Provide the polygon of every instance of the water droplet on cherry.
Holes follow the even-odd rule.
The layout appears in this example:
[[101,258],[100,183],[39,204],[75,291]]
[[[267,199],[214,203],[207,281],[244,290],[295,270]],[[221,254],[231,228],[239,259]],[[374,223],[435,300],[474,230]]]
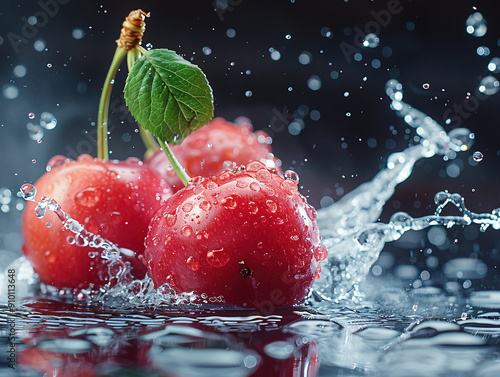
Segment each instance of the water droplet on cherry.
[[101,191],[96,189],[95,187],[89,187],[87,188],[82,190],[75,195],[75,203],[78,205],[86,207],[93,207],[98,204],[101,198]]
[[193,204],[188,202],[188,203],[183,204],[182,207],[181,207],[184,212],[189,213],[193,208]]
[[163,217],[164,217],[166,225],[170,227],[174,225],[176,221],[176,216],[175,214],[171,214],[165,213]]
[[187,260],[186,262],[189,268],[193,271],[197,271],[199,268],[199,264],[197,260],[192,256],[190,256]]
[[249,186],[252,191],[258,192],[260,189],[260,185],[256,182],[251,182]]
[[209,251],[207,254],[206,259],[207,257],[207,262],[212,266],[217,268],[225,266],[229,261],[230,257],[228,253],[224,251],[223,247],[222,249],[217,249]]
[[237,204],[237,203],[234,197],[230,196],[226,197],[221,200],[221,204],[226,208],[228,209],[232,209],[236,208]]
[[266,203],[267,206],[269,211],[272,213],[275,213],[277,210],[277,205],[274,201],[270,200],[267,200]]
[[192,236],[191,235],[193,231],[192,227],[188,225],[187,225],[181,228],[181,234],[186,237]]
[[203,200],[199,205],[199,206],[203,211],[207,211],[208,212],[211,208],[212,206],[210,202],[206,200]]
[[288,195],[294,195],[298,190],[297,185],[294,181],[287,179],[285,179],[281,184],[280,186],[283,191]]
[[255,175],[256,179],[261,182],[263,183],[267,183],[270,182],[271,178],[271,173],[265,168],[258,170],[257,173]]
[[248,203],[248,207],[250,215],[251,214],[257,214],[257,213],[259,209],[256,203],[251,201],[251,202]]
[[320,244],[314,250],[314,258],[318,261],[322,261],[327,258],[328,254],[328,250],[327,249],[324,245]]
[[296,172],[291,170],[287,170],[284,175],[285,179],[290,180],[296,183],[297,185],[299,182],[299,176]]

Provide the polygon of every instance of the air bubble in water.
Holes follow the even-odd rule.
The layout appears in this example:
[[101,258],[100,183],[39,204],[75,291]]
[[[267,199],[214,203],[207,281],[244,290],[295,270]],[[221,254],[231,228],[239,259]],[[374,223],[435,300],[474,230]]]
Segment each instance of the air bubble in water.
[[150,43],[147,43],[145,47],[146,47],[147,50],[151,50],[153,47],[154,46]]
[[44,128],[44,129],[51,130],[55,128],[57,124],[57,120],[54,116],[54,115],[48,112],[43,112],[40,117],[40,126]]
[[421,86],[424,87],[422,88],[426,90],[430,88],[430,84],[429,83],[425,83]]
[[252,95],[252,91],[249,90],[245,92],[245,96],[247,97],[251,97]]
[[495,77],[490,75],[483,78],[480,83],[478,89],[482,94],[489,95],[493,95],[497,93],[500,89],[500,83]]
[[290,34],[288,34],[284,37],[288,40],[290,40],[292,38]]
[[476,162],[480,162],[482,161],[484,157],[482,153],[479,151],[475,151],[477,152],[474,152],[473,156],[473,160]]
[[486,21],[481,13],[478,12],[471,14],[466,21],[466,32],[476,37],[481,37],[485,35],[487,31],[487,25]]
[[49,62],[47,65],[48,68],[51,68],[52,66],[51,62],[50,64]]
[[213,52],[212,51],[208,46],[204,46],[206,47],[203,47],[202,52],[206,55],[208,56],[209,55]]
[[365,47],[374,48],[378,46],[380,41],[377,35],[373,33],[370,33],[366,35],[363,41],[363,46]]

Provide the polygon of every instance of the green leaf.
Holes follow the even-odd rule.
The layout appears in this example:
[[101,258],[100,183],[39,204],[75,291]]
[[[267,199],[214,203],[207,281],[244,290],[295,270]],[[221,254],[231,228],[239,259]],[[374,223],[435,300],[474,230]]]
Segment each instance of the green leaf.
[[154,49],[149,51],[135,62],[127,78],[124,93],[127,105],[130,111],[140,125],[151,132],[155,137],[171,144],[178,144],[192,132],[209,123],[213,116],[213,98],[212,91],[204,74],[199,68],[181,57],[173,51],[165,49]]

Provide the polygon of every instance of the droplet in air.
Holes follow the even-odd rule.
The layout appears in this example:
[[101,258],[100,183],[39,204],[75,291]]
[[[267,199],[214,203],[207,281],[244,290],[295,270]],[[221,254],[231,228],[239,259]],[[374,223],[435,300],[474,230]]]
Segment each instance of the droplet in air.
[[13,85],[4,85],[3,88],[2,93],[3,91],[3,96],[7,99],[14,99],[18,97],[19,93],[19,91],[17,87]]
[[298,59],[301,65],[307,65],[311,63],[312,59],[312,55],[310,52],[306,51],[305,51],[300,54]]
[[370,48],[374,48],[378,46],[380,41],[377,35],[373,33],[370,33],[366,35],[363,41],[363,46],[366,47]]
[[32,140],[36,140],[37,141],[42,139],[44,134],[44,133],[43,129],[39,126],[35,125],[31,123],[27,123],[27,128],[29,132],[29,136]]
[[494,73],[496,73],[500,72],[500,59],[499,57],[495,57],[493,58],[492,58],[488,65],[488,70]]
[[481,37],[485,35],[487,31],[487,25],[486,21],[481,13],[477,12],[472,14],[467,18],[466,23],[466,29],[467,33],[472,35],[476,37]]
[[37,191],[34,185],[30,184],[23,184],[20,190],[20,195],[24,200],[29,201],[35,201],[35,196]]
[[313,75],[308,79],[307,84],[308,88],[314,91],[319,90],[321,87],[321,81],[320,77],[316,76],[317,75]]
[[154,46],[150,43],[147,43],[145,47],[146,47],[147,50],[151,50],[153,47]]
[[493,95],[497,93],[500,89],[500,82],[493,76],[489,75],[489,76],[484,77],[481,81],[478,88],[479,92],[486,95]]
[[484,46],[479,46],[476,51],[479,56],[489,56],[490,54],[490,49],[488,47]]
[[482,161],[484,157],[482,153],[479,151],[477,151],[473,153],[473,160],[476,162],[480,162]]
[[13,72],[14,76],[20,78],[24,77],[26,75],[27,71],[26,67],[22,65],[18,65],[14,67]]
[[40,117],[40,126],[44,128],[44,129],[51,130],[56,127],[57,123],[57,119],[54,116],[54,115],[48,112],[43,112]]
[[74,28],[72,32],[72,36],[73,38],[78,40],[83,38],[85,34],[83,30],[79,28]]

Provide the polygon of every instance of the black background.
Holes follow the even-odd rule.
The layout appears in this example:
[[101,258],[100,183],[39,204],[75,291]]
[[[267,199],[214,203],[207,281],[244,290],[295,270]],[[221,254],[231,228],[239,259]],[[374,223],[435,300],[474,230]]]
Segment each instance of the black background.
[[[304,128],[299,135],[291,135],[286,127],[273,134],[273,151],[282,159],[284,169],[292,168],[300,174],[302,191],[316,208],[325,195],[335,200],[374,176],[384,164],[389,154],[406,148],[415,134],[391,109],[383,87],[390,78],[397,78],[404,86],[404,100],[436,119],[448,130],[457,124],[445,125],[443,113],[455,104],[463,104],[468,92],[474,96],[481,77],[488,75],[487,65],[491,58],[500,55],[499,7],[495,1],[399,1],[398,11],[378,33],[380,44],[377,48],[361,48],[362,60],[348,62],[340,47],[354,44],[355,30],[350,36],[346,28],[364,30],[374,19],[373,12],[386,12],[391,1],[316,0],[274,1],[230,0],[225,10],[216,11],[217,3],[213,1],[91,1],[65,0],[43,26],[16,48],[11,42],[12,33],[22,35],[24,20],[42,10],[43,1],[3,1],[1,7],[0,86],[15,85],[20,92],[16,99],[7,99],[0,94],[0,186],[16,191],[24,181],[34,182],[45,170],[45,164],[52,155],[61,154],[75,158],[74,151],[97,154],[91,142],[101,87],[113,54],[122,23],[130,10],[139,8],[151,12],[143,44],[173,49],[203,69],[214,91],[216,115],[232,120],[239,116],[251,118],[255,128],[268,131],[274,117],[286,108],[291,115],[302,105],[321,113],[317,122],[304,115]],[[458,155],[455,161],[445,161],[439,156],[418,163],[411,178],[400,185],[384,212],[383,222],[397,209],[419,216],[432,213],[434,193],[446,189],[463,194],[471,210],[487,213],[500,206],[499,175],[500,152],[498,112],[500,93],[481,101],[462,123],[476,135],[476,141],[471,150]],[[123,109],[124,67],[117,77],[112,99],[110,150],[113,158],[142,157],[144,150],[134,124]],[[28,137],[27,122],[37,123],[43,110],[53,113],[59,122],[56,128],[46,132],[40,144]],[[485,37],[477,38],[466,33],[465,22],[475,6],[489,22]],[[17,210],[9,215],[0,212],[1,226],[18,230]],[[460,176],[452,178],[445,173],[450,162],[463,166]],[[307,81],[313,75],[320,77],[322,85],[316,92],[308,88]],[[478,164],[469,164],[473,151],[481,151],[485,158]],[[309,65],[302,65],[297,58],[306,50],[313,58]],[[27,74],[21,78],[13,76],[13,67],[26,66]],[[45,42],[47,51],[38,52],[32,46],[37,39]],[[476,49],[480,46],[487,46],[491,52],[487,57],[478,56]],[[73,39],[72,32],[76,27],[86,32],[82,39]],[[280,51],[281,57],[277,62],[271,59],[270,48]],[[322,36],[321,28],[329,28],[334,37]],[[381,67],[376,69],[371,66],[372,59],[380,59]],[[227,29],[235,29],[235,38],[227,37]],[[376,139],[376,147],[368,147],[368,139]],[[213,50],[209,56],[202,53],[205,46]],[[122,134],[130,134],[131,140],[124,143]],[[337,79],[330,78],[332,70],[340,73]],[[33,122],[27,118],[30,112],[36,114]]]

